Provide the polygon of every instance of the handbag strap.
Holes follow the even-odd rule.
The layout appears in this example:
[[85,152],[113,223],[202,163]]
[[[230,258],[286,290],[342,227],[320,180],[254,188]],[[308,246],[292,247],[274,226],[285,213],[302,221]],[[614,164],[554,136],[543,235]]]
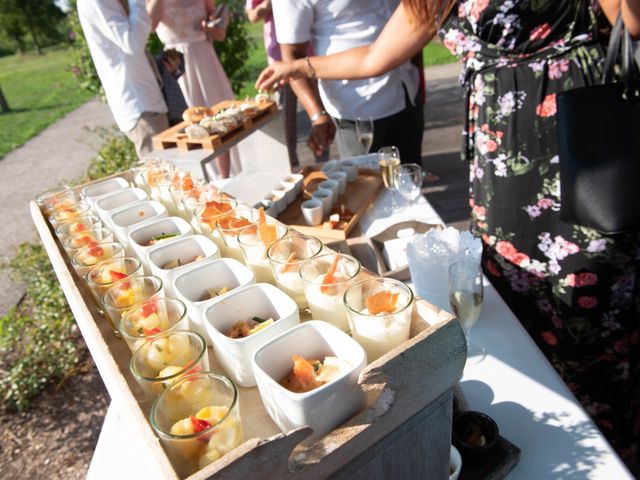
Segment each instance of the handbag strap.
[[611,33],[607,49],[607,53],[604,65],[603,84],[611,83],[613,75],[614,66],[619,55],[621,56],[622,75],[625,86],[623,93],[625,99],[631,97],[640,98],[640,78],[635,64],[631,37],[623,22],[621,12],[617,18]]

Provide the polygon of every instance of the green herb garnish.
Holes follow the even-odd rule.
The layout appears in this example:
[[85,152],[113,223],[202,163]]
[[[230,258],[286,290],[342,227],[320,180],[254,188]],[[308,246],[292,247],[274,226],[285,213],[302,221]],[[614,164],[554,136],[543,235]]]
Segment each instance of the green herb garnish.
[[251,318],[253,319],[252,320],[258,323],[262,323],[268,320],[260,317],[255,316]]
[[150,241],[157,241],[172,238],[180,235],[180,233],[174,233],[168,234],[162,233],[162,234],[152,237]]

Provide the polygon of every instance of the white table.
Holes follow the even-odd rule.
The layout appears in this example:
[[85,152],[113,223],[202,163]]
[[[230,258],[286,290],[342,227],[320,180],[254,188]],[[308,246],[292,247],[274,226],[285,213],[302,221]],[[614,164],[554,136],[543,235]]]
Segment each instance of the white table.
[[[508,477],[515,479],[585,478],[611,480],[634,479],[625,466],[496,291],[485,278],[483,311],[471,333],[473,340],[487,348],[487,358],[479,364],[466,366],[460,385],[470,407],[488,414],[498,423],[501,434],[522,449],[520,461]],[[390,194],[385,190],[360,222],[363,234],[373,236],[394,224],[407,220],[418,220],[433,224],[442,224],[442,220],[424,198],[416,207],[386,219],[382,213],[390,201]]]

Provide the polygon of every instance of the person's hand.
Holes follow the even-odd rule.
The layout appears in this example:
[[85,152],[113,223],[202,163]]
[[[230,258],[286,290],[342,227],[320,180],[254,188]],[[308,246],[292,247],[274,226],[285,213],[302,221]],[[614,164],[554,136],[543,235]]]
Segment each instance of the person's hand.
[[287,61],[275,62],[264,69],[260,74],[255,85],[258,90],[263,90],[267,91],[278,88],[278,87],[298,78],[305,78],[306,76],[304,70],[299,66],[300,61],[295,60],[293,61]]
[[323,115],[313,122],[310,134],[307,141],[307,145],[314,154],[316,156],[320,156],[326,151],[328,151],[336,132],[336,128],[331,118],[327,115]]
[[226,29],[222,28],[218,26],[209,26],[208,21],[216,20],[211,15],[207,21],[203,20],[201,23],[201,27],[203,31],[207,34],[207,38],[217,41],[223,41],[226,37]]

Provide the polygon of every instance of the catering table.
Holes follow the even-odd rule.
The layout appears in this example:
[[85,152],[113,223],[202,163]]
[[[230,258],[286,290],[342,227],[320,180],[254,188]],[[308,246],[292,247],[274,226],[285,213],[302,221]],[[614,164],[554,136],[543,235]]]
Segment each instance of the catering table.
[[[470,408],[485,412],[495,419],[503,436],[522,449],[520,461],[508,477],[516,479],[568,478],[621,479],[633,478],[621,461],[492,286],[485,280],[485,298],[480,319],[472,331],[475,340],[487,349],[487,358],[480,364],[466,367],[460,385]],[[87,475],[88,479],[143,479],[150,468],[144,464],[145,456],[136,451],[136,445],[128,441],[126,431],[118,414],[118,406],[112,403],[107,413],[99,440]],[[384,209],[390,202],[390,194],[384,190],[367,211],[360,223],[361,232],[367,236],[374,236],[394,224],[407,220],[416,220],[439,225],[442,221],[428,202],[422,197],[412,209],[405,209],[391,216],[385,214]]]
[[[474,341],[486,348],[487,356],[480,364],[466,366],[460,383],[461,389],[471,409],[482,411],[495,419],[502,435],[522,450],[519,462],[509,475],[509,479],[579,478],[621,480],[634,478],[597,428],[491,284],[485,278],[483,308],[478,322],[471,331]],[[363,234],[370,237],[401,221],[418,220],[431,224],[443,224],[442,220],[428,202],[422,196],[416,208],[402,210],[391,217],[384,217],[384,208],[390,204],[390,193],[383,191],[361,221],[360,226]]]

